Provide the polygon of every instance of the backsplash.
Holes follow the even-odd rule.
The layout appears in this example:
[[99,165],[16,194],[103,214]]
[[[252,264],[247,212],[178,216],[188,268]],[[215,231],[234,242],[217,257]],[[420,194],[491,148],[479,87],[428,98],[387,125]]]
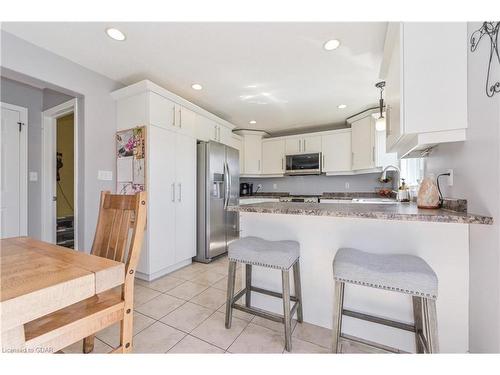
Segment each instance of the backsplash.
[[381,173],[374,173],[370,174],[365,174],[341,176],[328,176],[322,175],[316,176],[291,176],[272,178],[240,178],[240,182],[253,183],[253,187],[254,193],[257,189],[257,185],[262,184],[260,191],[269,192],[277,191],[282,192],[289,192],[292,194],[321,194],[324,192],[374,192],[376,188],[382,187],[382,184],[377,180]]

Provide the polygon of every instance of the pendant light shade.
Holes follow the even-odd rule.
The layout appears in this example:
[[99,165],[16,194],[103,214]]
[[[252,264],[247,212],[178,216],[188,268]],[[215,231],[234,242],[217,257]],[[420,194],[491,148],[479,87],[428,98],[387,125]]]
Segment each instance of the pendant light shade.
[[381,116],[376,120],[375,127],[377,131],[385,131],[386,129],[386,121],[385,117]]

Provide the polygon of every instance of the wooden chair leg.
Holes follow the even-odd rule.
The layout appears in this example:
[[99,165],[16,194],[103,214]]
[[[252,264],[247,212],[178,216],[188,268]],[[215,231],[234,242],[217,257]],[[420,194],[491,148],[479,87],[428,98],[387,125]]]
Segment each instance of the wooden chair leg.
[[303,312],[302,301],[301,286],[300,269],[300,265],[298,260],[294,265],[293,267],[294,285],[295,291],[295,295],[298,301],[297,312],[297,321],[300,323],[304,322],[303,321]]
[[252,270],[252,265],[250,264],[246,264],[245,269],[245,284],[246,290],[245,299],[245,303],[246,307],[251,307],[251,290]]
[[343,282],[335,281],[334,290],[334,302],[333,315],[332,338],[332,353],[340,353],[340,347],[339,342],[341,334],[342,318],[343,305],[344,297],[344,288],[345,284]]
[[133,326],[133,309],[129,308],[126,308],[123,319],[120,324],[120,345],[123,353],[132,353]]
[[423,323],[422,310],[423,309],[422,304],[422,297],[413,296],[412,299],[413,307],[414,321],[415,329],[416,327],[415,335],[416,353],[425,353],[425,348],[422,341],[419,337],[424,335]]
[[91,353],[94,349],[94,341],[95,337],[94,334],[83,339],[83,353],[86,354]]
[[423,305],[424,317],[424,324],[426,329],[428,348],[427,348],[429,353],[439,353],[439,343],[438,336],[437,317],[436,304],[435,300],[424,298],[422,300]]
[[234,293],[235,283],[236,266],[236,262],[230,260],[229,265],[228,277],[227,292],[226,305],[225,326],[227,329],[231,329],[232,317],[232,306]]
[[282,287],[284,318],[285,342],[285,348],[289,353],[292,349],[291,334],[291,322],[290,299],[290,287],[289,270],[282,270]]

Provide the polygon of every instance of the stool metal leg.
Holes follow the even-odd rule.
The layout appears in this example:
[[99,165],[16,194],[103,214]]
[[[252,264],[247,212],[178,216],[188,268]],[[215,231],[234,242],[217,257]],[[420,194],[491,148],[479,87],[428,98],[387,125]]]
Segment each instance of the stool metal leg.
[[285,348],[289,353],[292,349],[291,334],[291,322],[290,299],[290,287],[289,270],[282,270],[283,307],[284,311],[284,317],[285,339]]
[[426,329],[427,337],[428,349],[427,347],[429,353],[439,353],[438,329],[437,324],[437,317],[436,304],[435,300],[424,298],[422,300],[423,304],[424,320],[424,325]]
[[342,316],[344,296],[344,290],[345,284],[339,281],[335,281],[334,290],[334,303],[333,316],[332,339],[332,349],[333,353],[338,353],[340,350],[339,341],[341,334]]
[[296,297],[298,301],[297,312],[297,321],[300,323],[304,322],[303,321],[303,316],[302,299],[301,288],[300,267],[299,260],[297,260],[297,261],[293,266],[294,285],[295,291],[295,297]]
[[246,290],[245,299],[245,303],[246,307],[251,307],[251,289],[252,269],[252,265],[250,264],[246,264],[245,271],[245,284]]
[[225,322],[225,326],[227,329],[231,328],[232,318],[232,305],[234,293],[235,284],[236,266],[236,262],[230,260],[229,265],[228,279],[227,290],[226,309]]
[[420,337],[422,335],[424,335],[423,323],[422,308],[423,310],[422,301],[422,297],[412,296],[413,309],[414,319],[415,330],[415,334],[416,352],[419,353],[425,353],[425,347]]

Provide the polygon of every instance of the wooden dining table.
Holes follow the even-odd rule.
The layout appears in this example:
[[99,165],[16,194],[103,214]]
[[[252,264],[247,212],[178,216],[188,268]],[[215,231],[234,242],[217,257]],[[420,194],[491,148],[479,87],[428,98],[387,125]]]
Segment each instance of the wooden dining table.
[[0,239],[0,308],[1,342],[2,352],[12,352],[25,351],[25,339],[24,324],[86,299],[95,295],[123,284],[125,272],[123,263],[107,259],[26,237]]

